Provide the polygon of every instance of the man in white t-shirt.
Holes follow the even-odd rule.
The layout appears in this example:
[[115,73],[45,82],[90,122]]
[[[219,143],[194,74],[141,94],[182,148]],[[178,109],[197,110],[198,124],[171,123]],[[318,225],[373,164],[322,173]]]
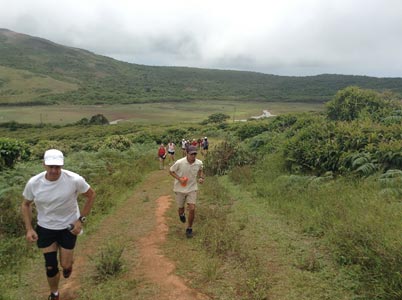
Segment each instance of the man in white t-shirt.
[[[24,199],[21,206],[22,214],[26,230],[26,237],[29,242],[37,242],[38,248],[40,248],[44,254],[47,278],[50,290],[49,300],[59,300],[58,288],[60,277],[57,254],[59,254],[60,264],[63,269],[63,274],[64,278],[70,277],[72,271],[73,259],[73,253],[76,242],[77,236],[81,231],[87,215],[89,214],[93,205],[95,197],[95,192],[85,180],[84,178],[73,172],[62,169],[64,162],[64,157],[61,151],[54,149],[45,151],[44,160],[45,171],[31,177],[27,183],[23,192]],[[35,228],[32,225],[32,203],[34,203],[37,211],[37,224]],[[87,198],[81,212],[79,208],[77,198],[79,194],[83,194]]]
[[185,204],[187,204],[188,212],[188,226],[186,230],[186,235],[189,239],[193,236],[192,227],[195,216],[195,208],[198,188],[197,181],[198,176],[198,182],[202,184],[204,181],[203,164],[201,160],[196,159],[197,151],[197,147],[192,145],[187,147],[187,152],[186,156],[176,161],[170,168],[170,175],[175,178],[173,191],[175,192],[176,197],[176,201],[178,205],[178,212],[180,221],[184,223],[186,222],[185,209]]

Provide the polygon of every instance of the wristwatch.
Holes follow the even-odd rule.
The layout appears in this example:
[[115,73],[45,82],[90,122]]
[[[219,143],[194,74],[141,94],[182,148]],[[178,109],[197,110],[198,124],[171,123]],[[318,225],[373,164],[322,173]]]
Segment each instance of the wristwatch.
[[85,216],[81,216],[80,215],[79,220],[81,223],[85,223],[86,221],[86,217]]

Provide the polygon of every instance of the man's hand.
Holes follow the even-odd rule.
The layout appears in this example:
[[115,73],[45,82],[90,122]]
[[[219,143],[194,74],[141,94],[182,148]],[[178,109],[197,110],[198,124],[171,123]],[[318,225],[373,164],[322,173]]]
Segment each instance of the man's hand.
[[79,235],[81,233],[83,225],[82,227],[82,224],[80,220],[78,220],[74,223],[74,227],[70,232],[75,235]]
[[33,229],[29,229],[28,231],[27,229],[26,235],[26,239],[30,242],[36,242],[38,240],[38,236],[35,230]]

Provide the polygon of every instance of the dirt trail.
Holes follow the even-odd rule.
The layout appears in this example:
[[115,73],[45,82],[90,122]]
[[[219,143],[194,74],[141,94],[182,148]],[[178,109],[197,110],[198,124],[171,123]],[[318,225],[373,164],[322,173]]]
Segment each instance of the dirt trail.
[[209,299],[209,297],[187,287],[183,279],[174,274],[175,267],[174,263],[161,254],[159,247],[165,241],[168,230],[168,227],[165,220],[165,213],[170,206],[172,198],[168,196],[163,196],[157,199],[157,208],[156,213],[157,227],[148,235],[140,240],[141,256],[141,267],[144,271],[146,277],[159,284],[161,291],[161,295],[156,299],[174,299],[178,300],[201,299]]
[[[71,300],[78,299],[78,292],[82,278],[90,266],[89,258],[99,251],[99,245],[104,244],[105,237],[112,236],[116,240],[124,241],[126,255],[125,260],[131,269],[124,275],[124,280],[146,280],[156,287],[157,295],[153,295],[152,299],[162,300],[167,299],[186,300],[190,299],[199,300],[210,298],[186,286],[185,280],[174,274],[175,264],[162,254],[160,249],[165,240],[169,229],[166,220],[165,214],[173,202],[169,195],[172,181],[168,176],[166,171],[158,171],[152,173],[140,186],[136,188],[135,192],[127,201],[111,214],[100,224],[98,229],[84,240],[79,242],[75,257],[73,276],[67,280],[62,279],[60,283],[61,300]],[[147,226],[144,220],[152,220],[153,223]],[[138,253],[139,257],[135,257],[134,252]],[[150,196],[149,201],[143,201]],[[140,217],[134,218],[135,213]]]

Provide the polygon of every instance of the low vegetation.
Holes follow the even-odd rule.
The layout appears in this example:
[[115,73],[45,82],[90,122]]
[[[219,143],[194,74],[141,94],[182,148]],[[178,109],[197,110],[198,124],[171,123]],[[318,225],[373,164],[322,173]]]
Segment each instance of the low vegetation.
[[[0,191],[2,218],[0,225],[1,244],[0,249],[0,286],[3,293],[19,284],[18,277],[24,259],[28,259],[36,250],[26,248],[23,238],[24,232],[18,212],[21,192],[26,180],[41,169],[39,157],[48,147],[54,145],[65,151],[68,167],[85,176],[95,187],[99,196],[94,213],[98,218],[109,213],[114,204],[112,198],[123,200],[126,195],[158,162],[154,159],[157,143],[172,140],[178,143],[184,137],[208,136],[211,143],[211,150],[204,160],[208,176],[200,198],[201,203],[197,217],[197,232],[193,243],[179,243],[173,227],[170,232],[166,251],[177,260],[179,273],[183,273],[197,286],[219,299],[270,299],[349,299],[394,300],[402,299],[402,235],[402,204],[401,101],[387,95],[350,86],[338,92],[329,103],[325,112],[293,114],[246,122],[230,123],[224,119],[217,123],[161,126],[103,125],[58,126],[51,131],[33,127],[13,130],[2,128],[3,148],[23,147],[24,151],[10,152],[13,164],[4,164],[0,179]],[[96,263],[115,275],[122,267],[118,251],[111,260],[102,258]],[[177,257],[177,248],[200,254]]]

